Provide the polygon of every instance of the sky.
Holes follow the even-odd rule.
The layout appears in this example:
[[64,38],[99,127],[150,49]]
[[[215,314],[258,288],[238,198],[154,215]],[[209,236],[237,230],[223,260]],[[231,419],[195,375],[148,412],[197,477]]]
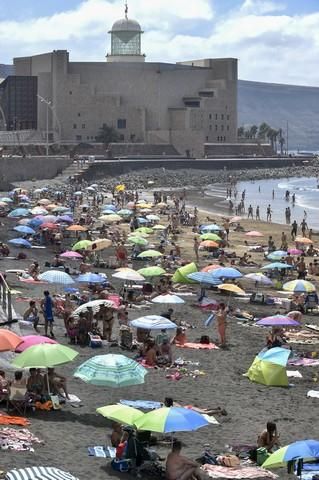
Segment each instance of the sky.
[[[128,0],[129,17],[139,21],[144,31],[142,47],[148,61],[174,62],[202,58],[234,57],[239,59],[239,78],[247,80],[319,86],[319,0]],[[124,16],[124,0],[0,0],[0,63],[12,63],[12,57],[32,55],[58,49],[68,49],[71,61],[105,61],[105,56],[110,46],[109,31],[114,21]]]

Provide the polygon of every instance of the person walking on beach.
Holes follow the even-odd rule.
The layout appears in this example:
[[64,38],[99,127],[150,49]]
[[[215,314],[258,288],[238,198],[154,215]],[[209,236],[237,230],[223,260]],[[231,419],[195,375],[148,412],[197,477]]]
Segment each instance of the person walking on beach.
[[229,238],[230,227],[230,223],[228,219],[226,219],[223,225],[224,229],[225,229],[227,242],[228,242]]
[[303,237],[307,236],[306,235],[306,229],[308,229],[308,226],[306,221],[304,217],[300,225],[301,227]]
[[50,291],[44,291],[44,297],[41,302],[41,309],[44,317],[45,325],[45,336],[48,336],[48,326],[50,329],[50,334],[51,338],[56,338],[54,337],[53,328],[54,316],[53,312],[54,304],[49,292]]
[[194,237],[194,240],[193,247],[196,259],[197,264],[199,261],[199,241],[197,237]]
[[257,205],[255,213],[255,217],[257,221],[258,219],[260,222],[260,209],[259,205]]
[[276,198],[275,197],[275,192],[273,188],[272,193],[272,199]]
[[220,339],[220,346],[225,348],[226,344],[226,337],[227,317],[227,311],[226,306],[224,303],[220,303],[219,307],[216,313],[217,326]]
[[296,238],[297,234],[298,225],[295,219],[292,224],[291,237],[293,241]]
[[267,217],[265,218],[267,218],[267,222],[271,222],[272,220],[272,213],[271,206],[269,203],[267,209],[266,213]]
[[251,204],[250,204],[248,208],[248,217],[246,218],[252,218],[253,220],[253,208]]

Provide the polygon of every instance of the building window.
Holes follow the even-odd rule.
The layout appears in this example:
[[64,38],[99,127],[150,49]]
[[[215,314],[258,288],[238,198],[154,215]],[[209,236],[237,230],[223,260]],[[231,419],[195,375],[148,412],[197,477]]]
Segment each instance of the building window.
[[224,131],[224,125],[221,125],[221,131]]
[[227,126],[227,130],[228,132],[230,128],[228,124]]
[[78,117],[81,117],[81,113],[78,113]]
[[76,141],[81,141],[82,140],[82,136],[80,135],[76,135]]
[[218,126],[219,125],[215,124],[215,131],[218,131]]
[[209,118],[211,121],[212,117],[212,114],[209,114]]
[[228,113],[227,118],[228,121],[230,119],[230,115]]
[[82,129],[85,129],[86,127],[86,125],[84,124],[82,124]]
[[212,128],[212,125],[209,125],[209,129],[211,132]]
[[218,118],[218,114],[215,114],[215,120],[219,119]]
[[208,142],[209,138],[210,137],[206,136],[206,142]]
[[122,134],[121,133],[119,137],[120,141],[124,141],[124,135]]
[[120,129],[126,129],[126,119],[118,119],[117,122],[117,128]]
[[218,143],[220,141],[220,137],[218,135],[217,139]]
[[91,137],[87,136],[87,140],[90,140],[90,138]]
[[77,124],[73,124],[73,129],[77,129]]
[[224,114],[221,114],[221,120],[224,120]]
[[72,95],[72,91],[69,91],[69,95]]

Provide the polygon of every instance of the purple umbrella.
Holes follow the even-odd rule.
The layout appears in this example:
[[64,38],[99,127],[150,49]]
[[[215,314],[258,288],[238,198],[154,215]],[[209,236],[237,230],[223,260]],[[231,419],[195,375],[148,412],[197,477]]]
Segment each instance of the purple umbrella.
[[290,326],[294,327],[301,326],[299,322],[287,316],[281,315],[276,315],[267,317],[261,319],[256,322],[256,325],[267,326],[275,326],[273,327],[280,326]]

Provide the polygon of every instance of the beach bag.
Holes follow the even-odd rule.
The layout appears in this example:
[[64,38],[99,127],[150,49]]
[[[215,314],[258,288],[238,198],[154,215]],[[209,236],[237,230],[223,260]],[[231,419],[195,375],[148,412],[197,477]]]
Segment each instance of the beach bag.
[[268,451],[265,447],[261,447],[257,449],[257,465],[260,466],[263,464],[270,455]]
[[123,472],[127,472],[130,470],[131,466],[131,464],[130,460],[124,459],[121,460],[117,459],[113,459],[111,463],[112,468],[116,471]]
[[219,457],[219,459],[221,462],[223,466],[230,467],[237,467],[240,465],[240,461],[238,457],[234,455],[227,455]]
[[60,401],[59,400],[59,396],[57,395],[51,395],[50,398],[51,403],[52,401],[52,406],[53,410],[57,410],[61,409]]
[[203,344],[210,344],[210,340],[209,336],[205,335],[202,335],[200,339],[200,343]]
[[98,348],[102,347],[102,341],[101,336],[90,333],[88,334],[89,338],[89,346],[92,348]]

